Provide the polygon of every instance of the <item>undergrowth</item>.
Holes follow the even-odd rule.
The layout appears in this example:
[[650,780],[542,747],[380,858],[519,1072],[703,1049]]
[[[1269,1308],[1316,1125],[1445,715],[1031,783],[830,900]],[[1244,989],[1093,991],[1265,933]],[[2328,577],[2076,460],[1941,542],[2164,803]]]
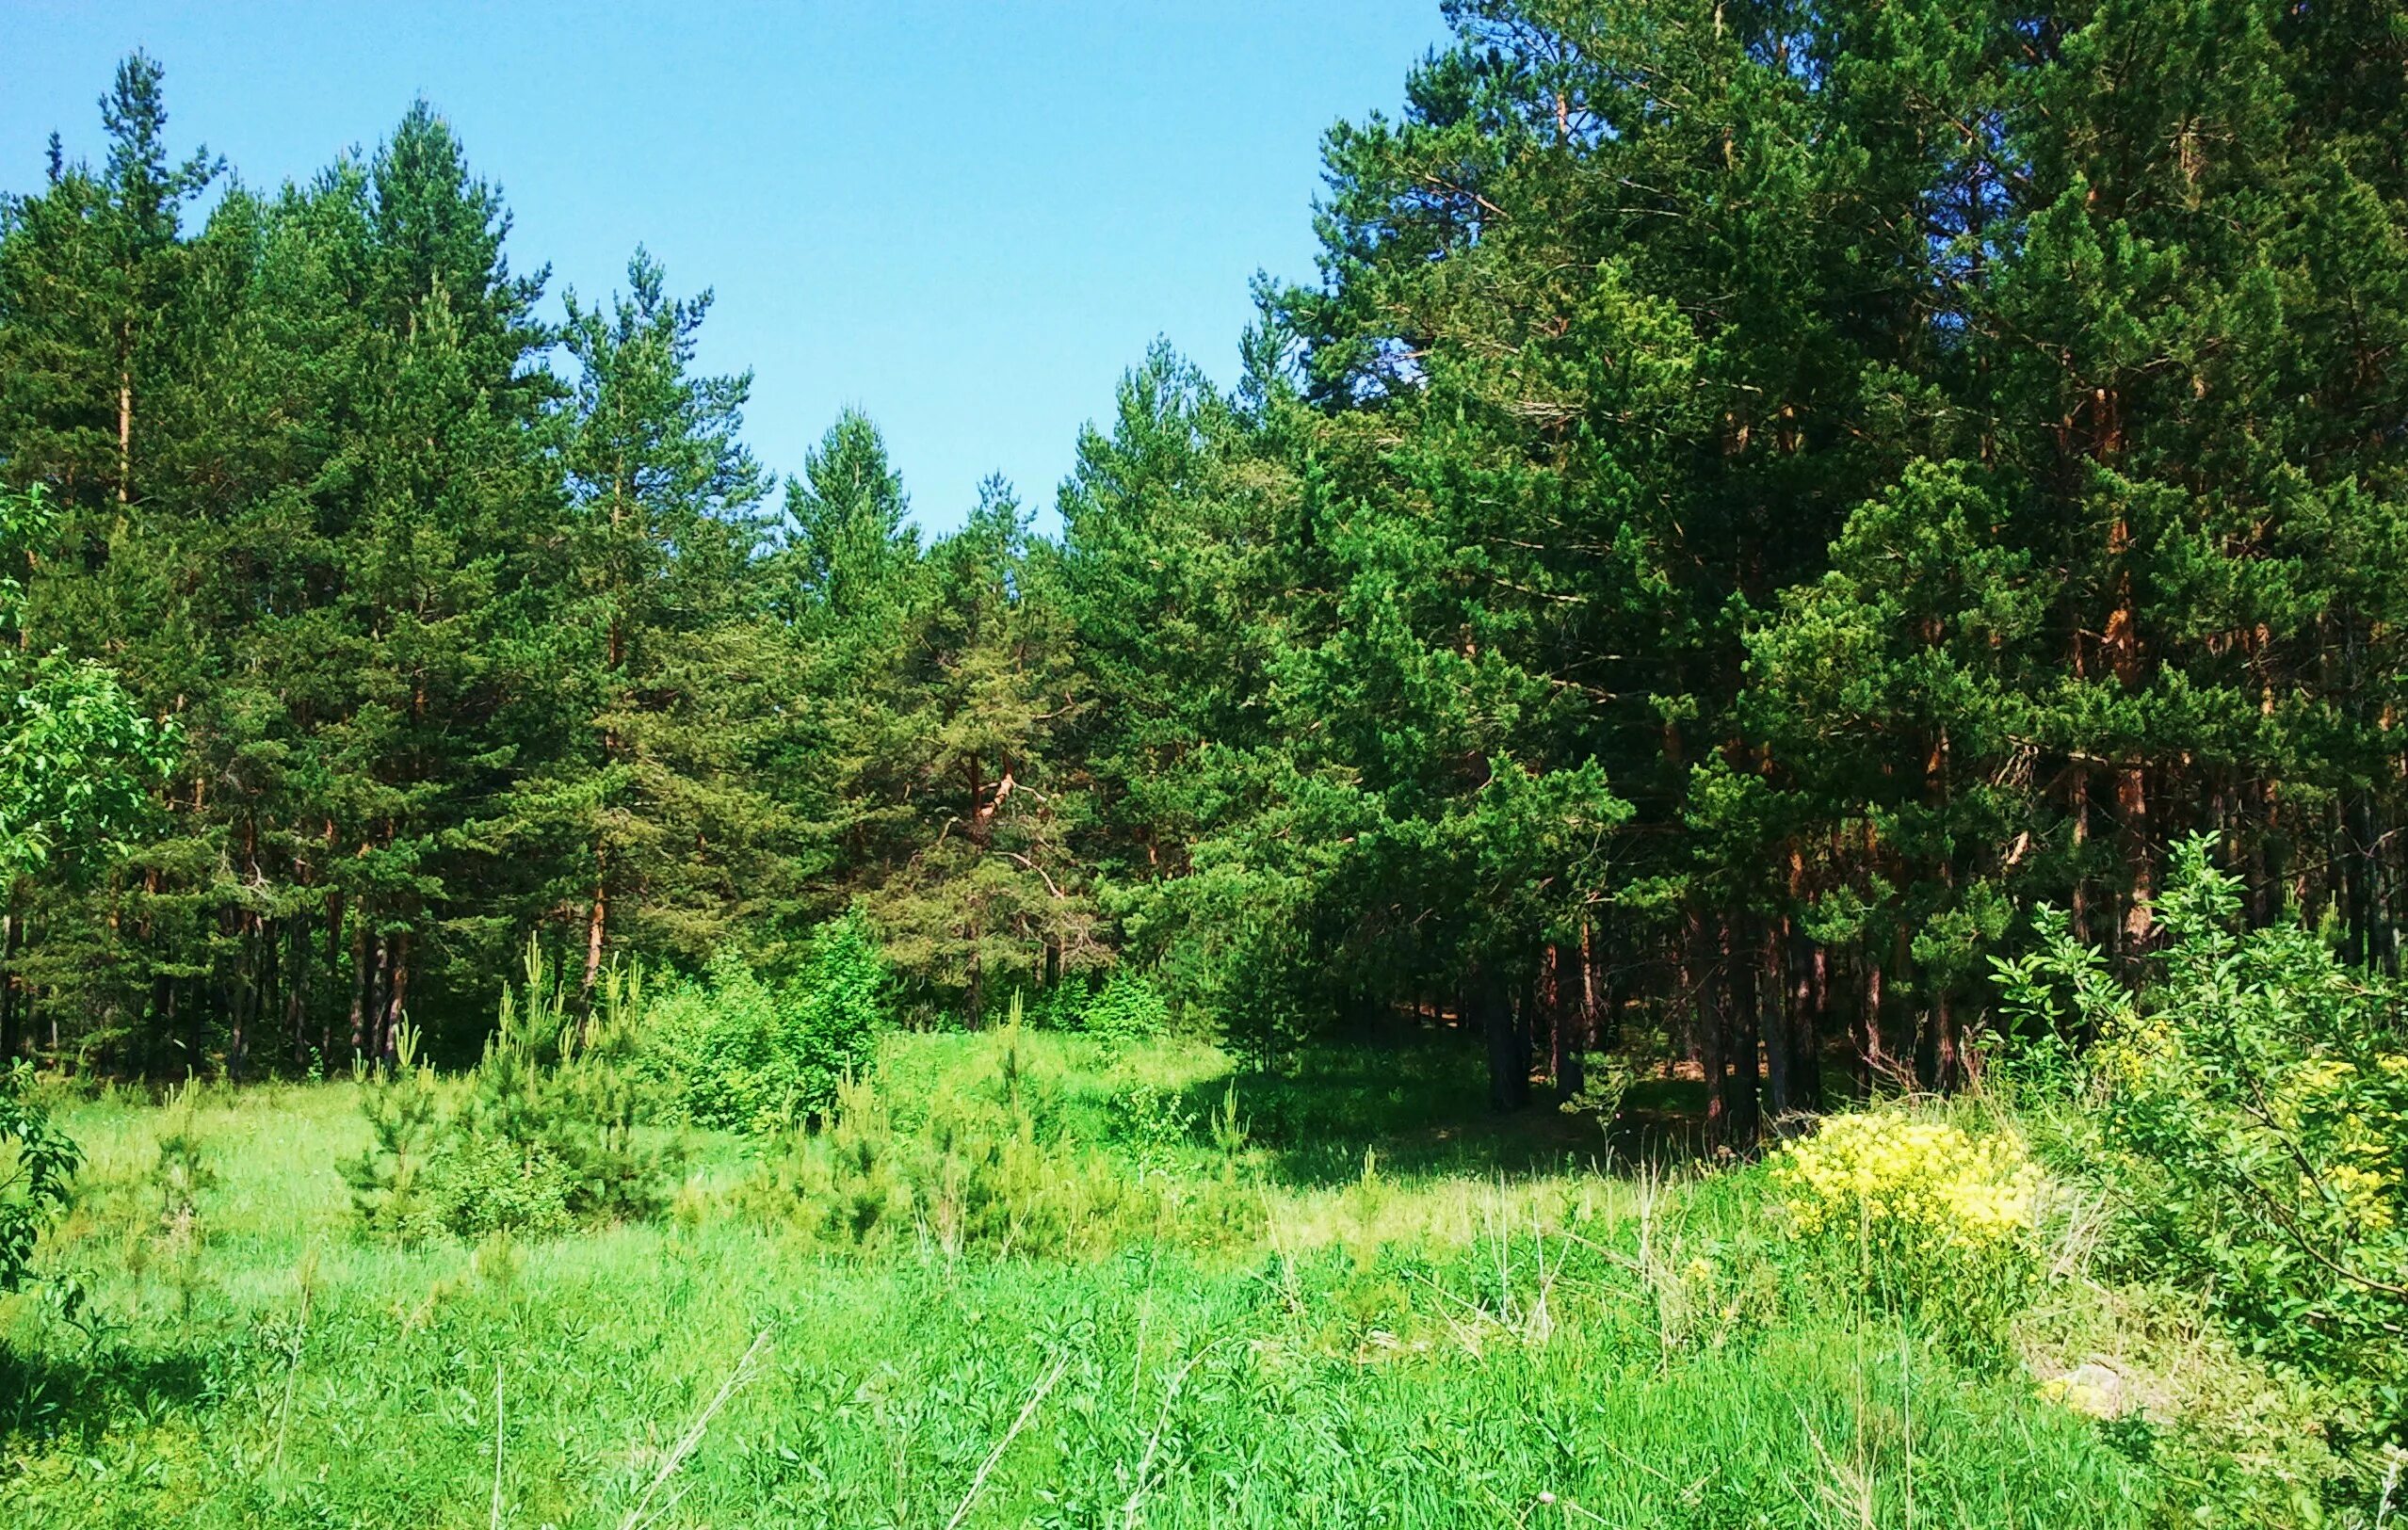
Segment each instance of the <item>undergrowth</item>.
[[[2351,1524],[2379,1513],[2325,1434],[2329,1393],[2233,1338],[2206,1305],[2111,1268],[2100,1189],[2054,1159],[2055,1127],[2003,1096],[1840,1118],[1766,1166],[1715,1171],[1644,1161],[1607,1173],[1553,1114],[1468,1130],[1440,1041],[1384,1074],[1252,1076],[1198,1042],[1005,1028],[981,1035],[888,1036],[812,1131],[661,1131],[663,1206],[548,1199],[533,1213],[447,1216],[412,1238],[380,1236],[327,1166],[383,1142],[361,1101],[417,1099],[480,1143],[537,1143],[541,1130],[476,1094],[499,1083],[396,1077],[234,1092],[197,1086],[167,1110],[122,1097],[63,1104],[59,1118],[91,1160],[40,1261],[83,1304],[27,1292],[0,1308],[0,1493],[13,1524],[852,1525],[1989,1525]],[[444,1170],[439,1148],[410,1172],[535,1184],[519,1160]],[[530,1045],[514,1091],[578,1058]],[[1976,1268],[1995,1283],[1987,1302],[1947,1299]]]

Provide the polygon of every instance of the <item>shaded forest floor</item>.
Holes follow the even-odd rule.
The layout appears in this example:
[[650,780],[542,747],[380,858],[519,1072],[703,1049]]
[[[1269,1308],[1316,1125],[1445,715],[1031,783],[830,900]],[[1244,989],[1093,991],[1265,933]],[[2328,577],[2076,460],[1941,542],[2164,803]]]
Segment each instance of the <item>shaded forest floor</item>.
[[[1288,1079],[1244,1078],[1212,1047],[1162,1041],[1118,1052],[1076,1037],[892,1037],[877,1079],[886,1134],[811,1146],[687,1133],[683,1184],[657,1218],[546,1238],[380,1244],[359,1232],[337,1164],[367,1142],[351,1084],[202,1091],[176,1105],[103,1097],[62,1112],[89,1156],[75,1206],[42,1257],[88,1293],[80,1312],[30,1293],[0,1307],[0,1522],[12,1527],[137,1525],[2115,1525],[2281,1522],[2282,1446],[2246,1462],[2208,1418],[2250,1408],[2280,1423],[2280,1390],[2211,1345],[2175,1306],[2069,1280],[2046,1283],[1992,1341],[1821,1275],[1785,1245],[1765,1172],[1611,1169],[1595,1123],[1543,1107],[1502,1124],[1487,1115],[1478,1057],[1445,1041],[1317,1060]],[[2104,1353],[2144,1400],[2104,1421],[2066,1403],[2063,1374]],[[889,1180],[872,1217],[860,1186],[935,1142],[942,1152],[907,1215]],[[1000,1144],[975,1137],[941,1102],[1004,1092],[1014,1114]]]

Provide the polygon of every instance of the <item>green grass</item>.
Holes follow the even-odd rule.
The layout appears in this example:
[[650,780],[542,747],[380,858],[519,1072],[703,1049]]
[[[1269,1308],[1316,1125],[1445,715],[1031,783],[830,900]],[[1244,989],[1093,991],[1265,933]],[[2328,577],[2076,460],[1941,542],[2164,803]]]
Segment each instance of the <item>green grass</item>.
[[[2186,1488],[2127,1438],[2044,1399],[2016,1361],[1818,1284],[1782,1248],[1759,1173],[1620,1178],[1590,1163],[1595,1129],[1549,1113],[1501,1130],[1486,1119],[1471,1057],[1427,1045],[1314,1078],[1237,1083],[1251,1143],[1229,1156],[1197,1133],[1150,1167],[1151,1198],[1070,1257],[948,1253],[929,1236],[850,1248],[765,1209],[750,1146],[703,1138],[670,1217],[540,1242],[386,1247],[357,1233],[335,1163],[365,1141],[348,1084],[204,1093],[189,1116],[209,1169],[193,1228],[162,1221],[157,1145],[181,1112],[121,1098],[75,1104],[63,1119],[91,1154],[76,1207],[43,1256],[90,1292],[80,1328],[31,1294],[0,1310],[0,1525],[141,1525],[775,1526],[1827,1525],[2107,1526],[2166,1523]],[[1074,1038],[1026,1037],[1020,1058],[1053,1152],[1113,1153],[1123,1098],[1141,1080],[1201,1111],[1224,1098],[1229,1065],[1208,1047],[1164,1044],[1121,1058]],[[993,1082],[1002,1041],[952,1036],[896,1038],[880,1079],[908,1132],[911,1100]],[[690,1449],[678,1442],[733,1381]]]

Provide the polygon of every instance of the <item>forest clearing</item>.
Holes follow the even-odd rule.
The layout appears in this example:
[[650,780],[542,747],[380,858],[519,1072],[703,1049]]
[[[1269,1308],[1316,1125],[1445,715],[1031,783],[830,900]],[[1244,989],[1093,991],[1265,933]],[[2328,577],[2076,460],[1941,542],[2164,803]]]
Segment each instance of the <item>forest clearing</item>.
[[[1394,9],[1341,0],[1299,7],[798,7],[687,25],[633,8],[590,26],[435,0],[384,35],[233,7],[190,36],[198,121],[267,160],[252,182],[169,111],[168,12],[24,8],[1,126],[79,57],[108,86],[0,195],[0,1526],[1878,1526],[2408,1525],[2408,11],[2396,0],[1450,0],[1317,138],[1264,126],[1333,90]],[[1232,299],[1214,352],[1161,338],[1210,254]],[[395,56],[457,89],[479,139],[406,82],[359,127]],[[325,90],[262,90],[215,24]],[[1030,448],[1029,400],[1059,411],[1050,466]]]

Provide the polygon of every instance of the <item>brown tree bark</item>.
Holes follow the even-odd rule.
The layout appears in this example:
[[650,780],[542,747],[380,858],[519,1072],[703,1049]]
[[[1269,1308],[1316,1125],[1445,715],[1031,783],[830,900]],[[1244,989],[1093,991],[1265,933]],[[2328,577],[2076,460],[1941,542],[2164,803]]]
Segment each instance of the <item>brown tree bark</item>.
[[1473,993],[1479,1011],[1489,1067],[1491,1108],[1501,1112],[1515,1111],[1527,1104],[1529,1097],[1529,1057],[1503,974],[1492,964],[1485,963],[1474,974]]
[[1736,1152],[1753,1152],[1761,1131],[1761,1041],[1758,1014],[1757,972],[1745,926],[1736,919],[1721,921],[1720,966],[1723,994],[1729,1069],[1723,1081],[1729,1103],[1724,1113],[1730,1134],[1728,1145]]
[[1766,1105],[1777,1135],[1783,1119],[1797,1108],[1793,1076],[1795,1058],[1791,1026],[1793,1021],[1784,948],[1788,920],[1763,919],[1758,926],[1756,1004],[1763,1034]]

